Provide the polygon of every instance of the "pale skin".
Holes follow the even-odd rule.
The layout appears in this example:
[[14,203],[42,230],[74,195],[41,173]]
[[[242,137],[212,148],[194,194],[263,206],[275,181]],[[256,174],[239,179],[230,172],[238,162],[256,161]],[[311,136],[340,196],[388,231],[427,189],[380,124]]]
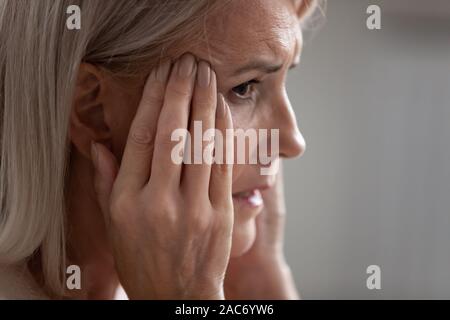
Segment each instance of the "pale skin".
[[[286,212],[282,187],[282,175],[260,176],[260,165],[176,165],[170,159],[170,133],[177,128],[191,129],[193,120],[203,120],[203,129],[251,128],[280,129],[280,158],[296,157],[304,153],[305,145],[285,90],[285,83],[288,70],[298,64],[302,41],[297,9],[289,0],[235,1],[228,8],[227,14],[219,13],[208,21],[208,51],[203,44],[189,49],[189,53],[176,58],[172,62],[160,64],[148,74],[132,81],[112,77],[98,67],[85,63],[81,66],[72,110],[70,134],[72,145],[69,188],[68,249],[70,263],[79,265],[83,273],[82,290],[71,292],[72,298],[95,299],[111,299],[120,281],[130,299],[295,299],[299,297],[283,252],[283,237]],[[261,193],[265,204],[251,205],[245,195],[249,192]]]

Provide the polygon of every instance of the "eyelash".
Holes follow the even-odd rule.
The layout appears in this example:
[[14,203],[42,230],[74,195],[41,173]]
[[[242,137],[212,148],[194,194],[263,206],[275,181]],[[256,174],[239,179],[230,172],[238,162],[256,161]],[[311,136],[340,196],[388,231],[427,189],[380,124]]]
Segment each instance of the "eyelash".
[[[232,89],[234,95],[239,99],[244,100],[248,100],[252,98],[254,91],[254,85],[258,84],[261,82],[253,78],[253,80],[248,81],[237,86],[233,88]],[[241,94],[236,91],[243,88],[243,87],[247,87],[249,89],[245,91],[247,92],[245,94]],[[246,96],[246,95],[250,95],[251,96]],[[249,92],[246,91],[250,90]]]

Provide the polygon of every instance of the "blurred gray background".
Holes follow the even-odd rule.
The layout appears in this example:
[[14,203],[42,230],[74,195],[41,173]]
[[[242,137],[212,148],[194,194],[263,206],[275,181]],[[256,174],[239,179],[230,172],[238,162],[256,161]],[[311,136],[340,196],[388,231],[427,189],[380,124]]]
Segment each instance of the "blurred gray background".
[[[328,0],[326,23],[314,37],[306,43],[300,67],[290,74],[288,89],[301,129],[307,143],[307,150],[302,159],[285,162],[285,173],[288,220],[286,240],[287,256],[302,296],[306,299],[450,299],[450,0]],[[371,31],[366,28],[366,9],[371,4],[380,5],[382,12],[382,29]],[[366,286],[366,267],[374,264],[381,267],[381,290],[368,290]]]

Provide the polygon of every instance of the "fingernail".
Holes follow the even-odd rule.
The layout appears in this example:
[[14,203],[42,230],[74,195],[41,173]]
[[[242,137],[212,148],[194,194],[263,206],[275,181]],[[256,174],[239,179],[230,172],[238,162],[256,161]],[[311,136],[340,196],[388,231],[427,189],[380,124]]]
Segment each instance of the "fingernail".
[[178,63],[178,75],[181,77],[187,77],[191,75],[193,73],[195,65],[195,58],[190,54],[185,54]]
[[204,62],[206,61],[201,61],[198,66],[197,81],[198,85],[201,87],[205,88],[209,87],[211,79],[211,70],[209,64],[210,63]]
[[158,68],[156,77],[158,81],[162,83],[166,83],[170,72],[171,65],[170,61],[165,61],[167,62],[162,63]]
[[225,100],[224,96],[221,94],[219,94],[218,99],[217,114],[218,117],[221,118],[225,118],[227,111],[228,107]]
[[91,158],[95,168],[97,169],[98,165],[98,150],[95,142],[93,140],[91,143]]

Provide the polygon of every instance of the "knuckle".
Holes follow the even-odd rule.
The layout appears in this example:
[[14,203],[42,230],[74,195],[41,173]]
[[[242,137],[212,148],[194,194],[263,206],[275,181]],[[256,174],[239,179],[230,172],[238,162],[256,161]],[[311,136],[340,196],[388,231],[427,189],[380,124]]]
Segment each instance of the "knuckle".
[[150,105],[161,105],[164,101],[164,90],[163,86],[157,83],[152,84],[152,89],[147,92],[142,98],[142,102],[145,104]]
[[157,205],[157,210],[158,216],[165,218],[166,217],[170,217],[175,216],[177,212],[177,208],[175,204],[168,200],[164,198],[158,201],[160,202],[158,206]]
[[211,225],[211,209],[206,205],[191,205],[187,211],[187,215],[189,220],[189,229],[195,233],[199,233],[207,231]]
[[167,208],[163,208],[159,210],[156,210],[151,208],[147,208],[144,212],[145,219],[149,226],[151,226],[152,230],[157,230],[162,227],[165,231],[173,230],[177,225],[177,218],[173,211]]
[[146,125],[138,124],[133,126],[130,130],[129,137],[130,141],[137,146],[147,149],[151,146],[153,139],[152,129],[148,126]]
[[148,224],[151,226],[152,230],[158,230],[162,227],[167,233],[172,234],[180,227],[180,223],[178,211],[178,207],[174,201],[163,197],[161,197],[154,201],[149,201],[154,204],[147,206],[144,211],[144,215]]
[[164,99],[162,95],[158,93],[151,93],[146,96],[142,98],[143,103],[147,105],[162,105],[162,104],[164,101]]
[[155,190],[153,197],[152,195],[152,200],[145,202],[152,203],[147,208],[151,211],[156,213],[162,216],[173,215],[177,214],[178,210],[177,202],[177,197],[173,194],[169,195],[167,191],[159,190]]
[[211,224],[211,219],[208,217],[199,213],[190,217],[190,224],[189,222],[190,230],[195,234],[200,234],[206,231],[210,228]]
[[195,99],[194,106],[194,107],[199,109],[202,110],[211,110],[211,111],[215,109],[215,104],[214,104],[212,99],[210,98],[202,97],[204,98],[199,98]]
[[183,83],[175,83],[171,82],[173,83],[169,83],[167,89],[171,95],[181,99],[186,99],[190,98],[192,92],[191,87]]

